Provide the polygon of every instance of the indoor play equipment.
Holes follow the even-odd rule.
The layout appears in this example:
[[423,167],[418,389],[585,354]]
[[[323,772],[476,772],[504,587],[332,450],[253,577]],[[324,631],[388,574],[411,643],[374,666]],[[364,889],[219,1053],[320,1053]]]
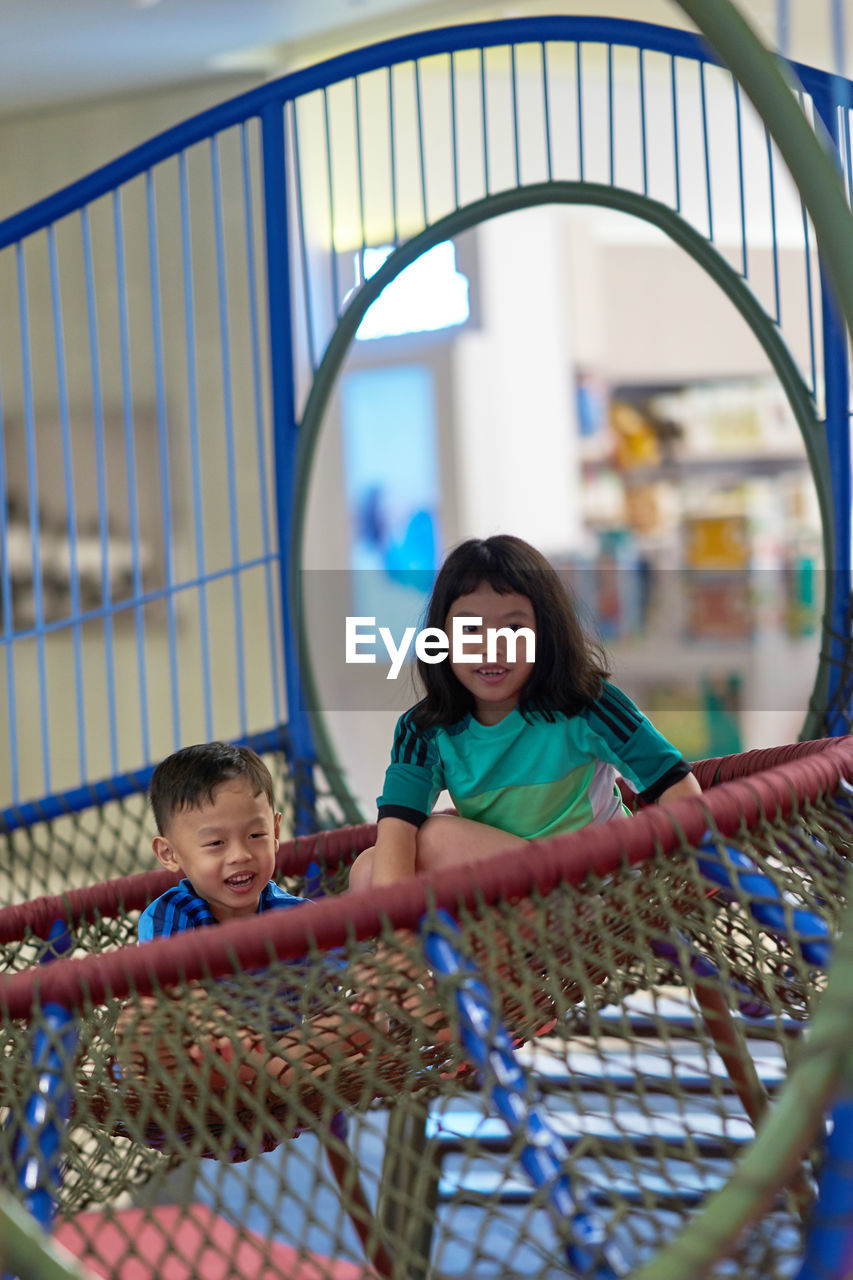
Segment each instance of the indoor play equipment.
[[[829,286],[845,227],[832,212],[851,188],[850,85],[839,76],[796,65],[796,93],[778,107],[760,55],[740,67],[726,40],[752,56],[732,18],[710,33],[742,83],[696,37],[639,23],[546,17],[450,28],[371,47],[279,80],[192,119],[0,225],[0,279],[17,312],[0,330],[4,425],[0,480],[25,495],[22,510],[0,512],[0,581],[10,795],[3,816],[3,1029],[4,1183],[95,1275],[239,1275],[250,1249],[273,1276],[298,1263],[308,1275],[467,1273],[617,1275],[845,1275],[850,1222],[843,1168],[823,1149],[825,1108],[841,1097],[832,1136],[846,1132],[851,933],[844,915],[851,829],[849,714],[850,523],[847,337]],[[349,859],[373,839],[350,798],[318,711],[299,569],[313,452],[333,380],[370,304],[424,250],[491,216],[547,201],[600,204],[649,220],[692,256],[722,288],[764,347],[802,432],[822,506],[827,587],[820,662],[801,746],[701,763],[702,799],[546,844],[526,865],[500,858],[477,881],[463,870],[361,899],[339,900]],[[160,872],[137,874],[147,821],[143,795],[153,762],[176,744],[218,736],[247,741],[270,758],[295,840],[280,853],[279,875],[319,901],[251,928],[233,924],[135,949],[134,915],[165,883]],[[11,1206],[4,1210],[4,1265],[23,1275],[75,1275]],[[802,231],[800,284],[750,276],[755,247],[793,209]],[[56,592],[39,506],[48,453],[60,460],[66,587]],[[792,132],[778,137],[790,109],[835,146],[843,181]],[[299,984],[301,1023],[284,1039],[274,1029],[276,999]],[[21,592],[10,552],[21,523],[29,536],[31,580]],[[735,261],[716,232],[733,208],[740,230]],[[367,279],[365,251],[379,242],[392,251]],[[748,198],[760,170],[767,202],[758,220]],[[790,322],[793,310],[808,314],[805,341]],[[333,947],[342,958],[333,980],[323,959]],[[828,226],[818,189],[829,168]],[[843,261],[836,290],[847,312]],[[813,1220],[817,1175],[827,1170]]]

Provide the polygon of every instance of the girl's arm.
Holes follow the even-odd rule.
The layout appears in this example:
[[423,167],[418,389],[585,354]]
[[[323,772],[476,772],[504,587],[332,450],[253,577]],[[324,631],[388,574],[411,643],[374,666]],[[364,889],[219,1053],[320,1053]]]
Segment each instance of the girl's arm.
[[689,796],[701,794],[701,788],[694,775],[691,773],[686,775],[664,791],[658,799],[657,803],[665,805]]
[[373,851],[371,888],[409,878],[415,874],[417,827],[411,823],[397,817],[386,817],[379,820],[377,828],[377,839]]

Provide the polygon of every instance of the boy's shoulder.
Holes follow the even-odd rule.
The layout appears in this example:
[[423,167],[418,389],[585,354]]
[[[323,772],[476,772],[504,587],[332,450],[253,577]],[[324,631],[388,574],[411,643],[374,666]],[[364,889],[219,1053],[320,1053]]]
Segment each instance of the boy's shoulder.
[[188,879],[183,879],[178,884],[171,887],[148,905],[139,918],[138,935],[141,942],[173,934],[215,922],[208,903],[197,894]]
[[[188,879],[183,879],[150,903],[140,916],[138,926],[138,936],[140,943],[217,923],[207,901],[199,896]],[[299,905],[309,900],[291,894],[270,881],[261,892],[258,911],[274,910]]]
[[269,881],[260,895],[259,910],[260,912],[301,905],[312,900],[302,897],[293,895],[278,886],[273,881]]

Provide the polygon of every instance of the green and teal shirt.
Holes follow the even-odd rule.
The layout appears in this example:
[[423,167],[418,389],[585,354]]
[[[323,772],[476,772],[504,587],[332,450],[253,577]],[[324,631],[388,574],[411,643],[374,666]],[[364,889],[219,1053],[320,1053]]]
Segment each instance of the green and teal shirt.
[[608,682],[598,699],[573,717],[555,712],[553,720],[529,711],[527,720],[517,708],[495,725],[482,725],[470,713],[456,724],[419,730],[412,722],[413,708],[399,718],[379,806],[378,817],[398,817],[419,826],[429,815],[441,790],[447,790],[459,815],[529,839],[544,838],[626,813],[616,781],[621,774],[645,801],[652,801],[691,770],[689,765],[625,694]]

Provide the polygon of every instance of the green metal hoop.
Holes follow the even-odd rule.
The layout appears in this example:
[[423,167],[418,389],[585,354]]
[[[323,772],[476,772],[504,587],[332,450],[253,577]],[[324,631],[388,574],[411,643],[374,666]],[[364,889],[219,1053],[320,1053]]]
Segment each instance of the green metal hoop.
[[[687,253],[710,275],[744,318],[762,346],[784,390],[800,428],[817,489],[823,533],[824,564],[832,564],[834,543],[830,466],[825,435],[806,385],[778,330],[741,277],[700,233],[669,207],[633,191],[585,182],[554,181],[505,190],[463,207],[437,221],[397,249],[353,297],[333,333],[314,378],[301,423],[296,461],[293,531],[290,546],[291,616],[295,622],[299,658],[315,745],[348,821],[363,821],[363,816],[346,787],[344,776],[322,714],[306,626],[300,579],[310,478],[324,415],[346,354],[365,313],[386,286],[429,248],[478,224],[516,210],[551,203],[603,206],[655,224]],[[826,704],[829,670],[827,646],[823,644],[802,736],[818,737]],[[825,636],[831,615],[832,575],[828,575],[822,627]]]

